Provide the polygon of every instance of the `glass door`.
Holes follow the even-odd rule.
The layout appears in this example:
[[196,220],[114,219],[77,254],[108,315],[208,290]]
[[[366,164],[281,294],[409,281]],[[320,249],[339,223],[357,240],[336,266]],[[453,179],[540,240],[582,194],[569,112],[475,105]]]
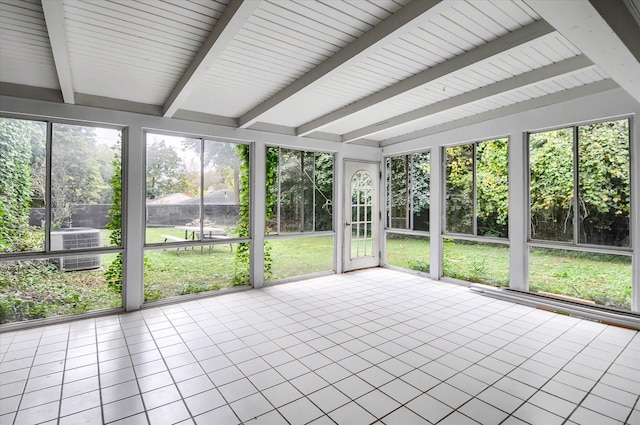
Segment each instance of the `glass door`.
[[349,271],[362,268],[375,267],[379,265],[378,223],[378,216],[379,212],[378,199],[379,164],[351,161],[345,161],[345,199],[344,222],[345,227],[344,240],[344,270]]

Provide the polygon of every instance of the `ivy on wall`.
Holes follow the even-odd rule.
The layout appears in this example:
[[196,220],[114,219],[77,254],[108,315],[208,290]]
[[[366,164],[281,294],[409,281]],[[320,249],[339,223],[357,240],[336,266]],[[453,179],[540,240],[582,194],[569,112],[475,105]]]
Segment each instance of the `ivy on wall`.
[[[237,145],[237,152],[240,159],[239,192],[239,197],[240,211],[237,226],[238,237],[249,237],[250,217],[250,174],[249,170],[250,156],[250,147],[247,145]],[[277,201],[277,195],[274,191],[275,183],[277,178],[278,160],[277,150],[274,154],[271,150],[267,149],[266,162],[266,177],[265,175],[267,213],[265,219],[267,221],[272,218],[273,210],[272,205]],[[250,243],[244,242],[239,244],[236,252],[234,276],[233,281],[234,285],[245,285],[250,283],[250,278],[249,273],[250,267]],[[264,275],[267,280],[272,276],[272,266],[271,247],[265,242],[264,251]]]
[[10,252],[23,251],[25,240],[22,236],[26,234],[29,223],[29,211],[32,194],[31,173],[31,139],[34,128],[37,124],[29,121],[8,119],[2,118],[0,122],[0,166],[0,252]]
[[[106,226],[110,233],[109,238],[111,246],[122,246],[122,175],[121,171],[122,167],[122,163],[119,148],[115,148],[117,149],[112,163],[113,167],[113,174],[111,178],[111,183],[113,190],[113,197],[111,207],[108,212],[109,220]],[[123,262],[123,253],[118,253],[116,257],[105,271],[105,276],[109,287],[120,293],[122,292]]]

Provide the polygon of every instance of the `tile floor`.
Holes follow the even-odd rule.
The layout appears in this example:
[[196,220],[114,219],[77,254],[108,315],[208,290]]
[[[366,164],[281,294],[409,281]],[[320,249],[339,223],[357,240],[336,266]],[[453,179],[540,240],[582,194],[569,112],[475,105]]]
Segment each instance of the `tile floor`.
[[239,424],[464,424],[471,423],[494,424],[640,424],[640,333],[564,316],[474,294],[467,289],[385,269],[374,269],[342,275],[330,276],[117,315],[0,334],[0,423],[5,424]]

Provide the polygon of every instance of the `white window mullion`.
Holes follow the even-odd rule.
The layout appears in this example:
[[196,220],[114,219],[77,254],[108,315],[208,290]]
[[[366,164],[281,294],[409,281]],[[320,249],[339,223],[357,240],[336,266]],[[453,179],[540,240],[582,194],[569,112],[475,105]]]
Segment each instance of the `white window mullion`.
[[123,242],[125,243],[123,279],[123,303],[126,311],[131,311],[140,309],[144,302],[143,278],[144,274],[144,254],[146,206],[145,182],[146,178],[145,149],[146,145],[142,127],[131,125],[123,135],[124,146],[122,166],[123,177],[124,215],[124,235]]
[[527,291],[529,287],[528,278],[528,264],[529,258],[528,237],[530,230],[529,201],[529,174],[528,136],[519,129],[514,129],[510,134],[508,151],[509,155],[508,165],[509,169],[508,178],[508,211],[509,241],[510,249],[509,253],[510,259],[509,265],[510,269],[510,288]]
[[631,310],[635,312],[640,312],[640,121],[634,116],[630,121],[629,131],[630,143],[630,208],[631,212],[630,217],[630,242],[633,250],[632,259],[632,291]]
[[249,166],[250,174],[250,232],[251,242],[250,269],[251,283],[255,289],[264,286],[265,281],[264,264],[264,250],[266,226],[266,187],[264,183],[266,174],[266,148],[264,143],[255,142],[251,147],[250,152],[250,162]]
[[446,188],[444,185],[444,176],[446,165],[444,162],[444,148],[435,148],[431,150],[430,159],[430,229],[430,277],[438,281],[442,275],[443,244],[442,237],[443,229],[446,224],[446,218],[444,212],[444,201],[446,194]]

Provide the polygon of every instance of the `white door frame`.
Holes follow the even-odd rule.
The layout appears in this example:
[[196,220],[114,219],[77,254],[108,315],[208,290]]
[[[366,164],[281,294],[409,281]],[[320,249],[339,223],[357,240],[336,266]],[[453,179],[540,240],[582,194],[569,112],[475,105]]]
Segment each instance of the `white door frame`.
[[[354,270],[379,266],[381,258],[380,253],[381,206],[380,185],[380,162],[375,162],[344,159],[344,179],[342,184],[344,205],[343,205],[340,223],[343,229],[343,271],[346,272]],[[359,171],[364,171],[370,175],[373,184],[372,195],[373,204],[371,210],[371,217],[362,218],[356,231],[357,235],[364,236],[364,240],[357,241],[353,244],[352,204],[351,183],[353,176]],[[370,244],[366,241],[366,235],[369,228],[371,233]],[[355,257],[352,247],[355,249]],[[361,247],[359,253],[357,247]],[[361,223],[366,221],[371,223]]]

